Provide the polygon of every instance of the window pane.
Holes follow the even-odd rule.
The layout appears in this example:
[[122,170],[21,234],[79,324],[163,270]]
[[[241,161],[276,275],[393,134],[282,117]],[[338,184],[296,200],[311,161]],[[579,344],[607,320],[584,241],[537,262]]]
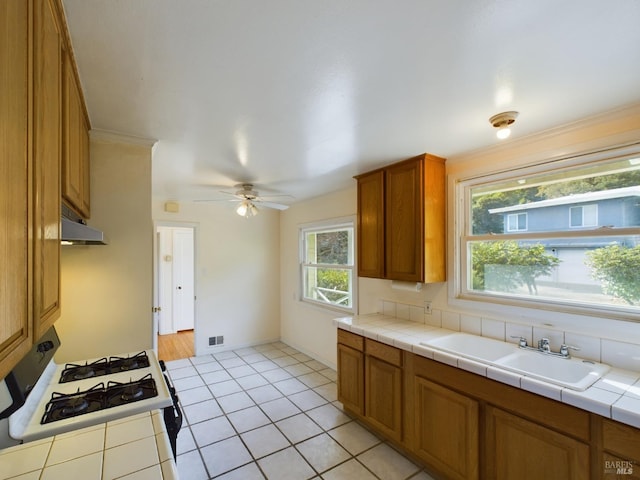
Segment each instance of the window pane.
[[488,241],[473,241],[468,243],[468,254],[470,269],[468,291],[504,294],[540,299],[559,299],[586,304],[615,305],[621,306],[640,305],[640,236],[585,237],[581,238],[553,238],[545,240],[525,241],[502,240]]
[[583,226],[597,226],[598,222],[598,204],[593,204],[591,205],[585,205],[583,208]]
[[579,227],[583,226],[582,220],[583,214],[583,207],[571,207],[570,212],[571,219],[570,224],[571,227]]
[[509,215],[527,214],[526,230],[530,232],[542,232],[565,231],[573,227],[593,227],[604,226],[615,228],[640,227],[640,161],[636,159],[625,159],[606,163],[594,164],[568,170],[559,170],[539,175],[535,175],[471,187],[471,212],[470,233],[474,235],[497,234],[517,231],[522,231],[519,218],[517,228]]
[[343,307],[351,308],[352,304],[352,272],[350,269],[328,268],[323,268],[308,266],[303,268],[304,282],[304,298]]
[[352,234],[352,229],[344,229],[340,230],[319,232],[306,232],[306,263],[330,264],[341,265],[348,265],[352,256],[349,251],[351,243],[350,238]]

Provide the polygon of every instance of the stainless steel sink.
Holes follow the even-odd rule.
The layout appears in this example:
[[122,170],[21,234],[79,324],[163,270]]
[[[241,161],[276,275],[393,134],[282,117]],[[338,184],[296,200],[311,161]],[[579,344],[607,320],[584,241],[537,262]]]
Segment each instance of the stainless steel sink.
[[521,349],[516,345],[484,337],[462,333],[455,333],[420,343],[422,345],[473,360],[571,389],[579,391],[583,391],[608,372],[610,366],[603,364],[576,358],[562,358],[535,351]]

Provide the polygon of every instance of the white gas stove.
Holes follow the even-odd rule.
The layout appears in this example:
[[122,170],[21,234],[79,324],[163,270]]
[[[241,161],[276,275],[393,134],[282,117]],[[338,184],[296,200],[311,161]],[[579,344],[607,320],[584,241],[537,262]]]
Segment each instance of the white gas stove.
[[171,387],[154,352],[150,350],[95,359],[84,360],[70,364],[58,365],[53,360],[53,354],[60,343],[53,327],[10,374],[4,381],[4,387],[14,401],[11,407],[0,413],[0,418],[8,418],[8,436],[18,441],[27,442],[157,409],[165,409],[165,423],[181,418],[175,391]]

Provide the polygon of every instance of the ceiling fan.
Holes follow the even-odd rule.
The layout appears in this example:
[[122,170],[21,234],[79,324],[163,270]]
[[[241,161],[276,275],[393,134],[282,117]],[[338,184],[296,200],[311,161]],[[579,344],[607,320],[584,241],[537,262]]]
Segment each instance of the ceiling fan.
[[[234,192],[220,191],[223,194],[235,197],[231,202],[240,202],[236,209],[236,213],[241,216],[248,218],[258,214],[258,210],[257,206],[280,210],[285,210],[290,207],[287,205],[266,201],[265,198],[270,197],[292,197],[289,195],[274,195],[260,196],[258,191],[254,190],[254,185],[249,183],[244,183],[234,186],[239,189]],[[202,201],[220,201],[218,200],[199,200]]]

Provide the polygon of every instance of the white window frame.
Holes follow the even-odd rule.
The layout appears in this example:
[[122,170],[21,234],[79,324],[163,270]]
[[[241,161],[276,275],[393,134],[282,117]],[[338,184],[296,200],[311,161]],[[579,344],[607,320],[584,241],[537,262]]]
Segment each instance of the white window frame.
[[[640,158],[640,144],[635,143],[628,146],[607,149],[593,153],[553,159],[533,165],[521,165],[508,170],[484,173],[476,171],[474,177],[452,176],[449,185],[453,192],[452,212],[455,219],[451,231],[454,237],[452,261],[453,278],[449,286],[449,303],[454,306],[472,309],[480,308],[498,315],[512,315],[520,309],[522,315],[530,315],[531,309],[535,311],[550,311],[557,315],[585,315],[636,321],[638,317],[637,307],[597,305],[568,301],[552,301],[547,298],[540,300],[529,298],[473,291],[468,288],[468,272],[471,267],[471,261],[467,254],[467,245],[468,241],[496,240],[498,236],[494,234],[486,235],[471,235],[471,187],[542,174],[558,170],[584,166],[634,156]],[[563,231],[564,234],[588,237],[607,236],[611,233],[597,227],[580,228],[572,232]],[[550,238],[548,232],[540,234],[523,232],[504,234],[505,239],[514,240],[521,238]],[[639,235],[639,228],[620,228],[615,232],[620,235]]]
[[[577,205],[570,207],[569,218],[569,224],[570,228],[579,228],[596,227],[598,224],[598,204],[588,204],[586,205]],[[585,223],[585,209],[592,206],[595,211],[595,221],[592,223]],[[581,211],[581,221],[580,225],[574,225],[571,223],[573,216],[572,211],[579,208]]]
[[[526,212],[521,212],[519,213],[507,214],[507,220],[506,218],[507,227],[507,231],[510,232],[518,232],[527,231],[528,229],[528,216]],[[523,229],[518,228],[520,216],[524,216],[525,220],[525,225]],[[510,219],[514,217],[516,217],[516,228],[514,229],[510,228]]]
[[[308,304],[340,312],[354,314],[357,312],[357,285],[358,281],[356,263],[356,218],[351,216],[311,223],[299,226],[299,261],[300,265],[299,274],[299,300]],[[324,301],[308,298],[305,294],[305,270],[309,267],[342,270],[349,270],[351,278],[351,306],[347,307]],[[350,264],[323,264],[311,263],[306,261],[306,237],[307,233],[336,231],[346,229],[351,229]]]

